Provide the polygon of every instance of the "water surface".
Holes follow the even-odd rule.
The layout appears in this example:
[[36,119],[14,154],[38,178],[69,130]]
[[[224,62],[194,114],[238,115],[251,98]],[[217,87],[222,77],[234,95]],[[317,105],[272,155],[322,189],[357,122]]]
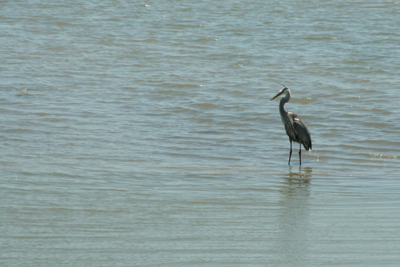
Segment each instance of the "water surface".
[[[393,266],[400,261],[399,165],[400,145],[398,116],[399,112],[399,3],[395,2],[359,2],[355,3],[303,1],[217,1],[80,2],[2,1],[0,19],[2,26],[0,100],[0,174],[1,266],[324,266]],[[285,109],[297,113],[309,126],[313,141],[313,151],[302,153],[302,167],[297,158],[298,145],[294,145],[291,168],[287,165],[289,142],[280,119],[277,100],[269,101],[281,87],[282,82],[292,90],[292,99]]]

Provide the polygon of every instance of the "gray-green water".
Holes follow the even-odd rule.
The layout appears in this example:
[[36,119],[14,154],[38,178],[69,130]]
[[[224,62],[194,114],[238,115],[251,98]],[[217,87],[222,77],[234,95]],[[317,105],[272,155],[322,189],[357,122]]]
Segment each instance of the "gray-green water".
[[[398,2],[287,1],[132,1],[0,1],[1,42],[0,47],[0,262],[1,266],[394,266],[400,262],[400,185],[399,174],[400,138],[399,109],[400,59],[400,6]],[[296,144],[291,167],[287,166],[289,143],[279,116],[278,101],[269,101],[281,87],[280,82],[292,89],[292,99],[285,109],[297,113],[310,126],[313,142],[313,152],[303,152],[303,166],[299,166]]]

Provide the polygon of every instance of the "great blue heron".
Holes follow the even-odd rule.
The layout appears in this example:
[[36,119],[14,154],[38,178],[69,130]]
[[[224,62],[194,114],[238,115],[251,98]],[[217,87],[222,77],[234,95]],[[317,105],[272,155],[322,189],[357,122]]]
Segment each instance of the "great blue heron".
[[292,141],[296,142],[300,144],[299,152],[299,156],[300,164],[301,166],[301,145],[303,144],[304,148],[308,151],[312,148],[312,143],[309,129],[306,125],[298,116],[298,115],[292,112],[287,112],[284,108],[285,103],[289,102],[291,95],[290,91],[287,87],[283,85],[284,87],[278,92],[279,93],[270,100],[272,100],[276,98],[282,94],[286,94],[281,100],[279,105],[279,109],[282,121],[285,127],[287,135],[289,136],[290,146],[290,152],[288,165],[290,166],[290,162],[292,153]]

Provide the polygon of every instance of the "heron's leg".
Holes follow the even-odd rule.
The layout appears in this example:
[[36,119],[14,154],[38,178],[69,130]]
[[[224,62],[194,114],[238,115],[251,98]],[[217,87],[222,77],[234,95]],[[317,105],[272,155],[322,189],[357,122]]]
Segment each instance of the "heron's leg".
[[300,144],[299,153],[299,157],[300,165],[301,167],[301,142]]
[[290,138],[290,149],[289,160],[288,164],[290,167],[290,163],[292,154],[292,141]]

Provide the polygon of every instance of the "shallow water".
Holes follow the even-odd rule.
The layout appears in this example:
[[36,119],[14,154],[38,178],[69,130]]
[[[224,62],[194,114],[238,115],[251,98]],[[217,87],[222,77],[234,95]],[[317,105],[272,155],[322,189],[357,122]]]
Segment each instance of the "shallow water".
[[[94,1],[74,2],[2,1],[0,19],[3,29],[0,59],[1,64],[0,183],[1,266],[8,266],[236,266],[392,266],[400,261],[399,165],[400,147],[399,104],[399,19],[400,5],[396,2],[360,2],[356,3],[301,1],[239,1],[167,1],[98,3]],[[301,168],[297,157],[298,145],[293,146],[292,166],[288,167],[289,142],[280,119],[277,100],[269,101],[281,87],[281,82],[291,89],[292,97],[285,109],[297,113],[310,127],[314,149],[310,152],[303,151]]]

